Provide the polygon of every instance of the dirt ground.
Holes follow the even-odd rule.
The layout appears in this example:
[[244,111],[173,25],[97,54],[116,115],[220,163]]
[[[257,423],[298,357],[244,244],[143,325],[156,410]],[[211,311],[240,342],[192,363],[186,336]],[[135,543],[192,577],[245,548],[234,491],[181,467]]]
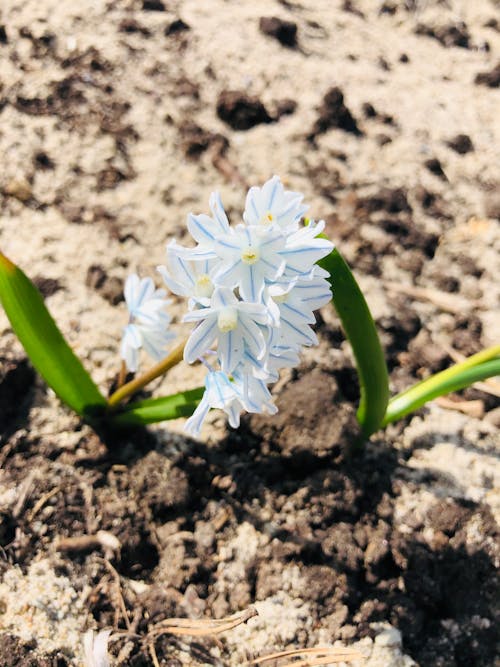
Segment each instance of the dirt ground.
[[[246,189],[278,174],[289,188],[304,193],[312,218],[325,218],[329,235],[353,267],[373,311],[387,355],[393,392],[495,342],[499,333],[500,217],[500,37],[499,4],[493,0],[253,0],[91,0],[81,3],[52,0],[3,0],[0,7],[0,248],[35,280],[58,324],[105,393],[117,375],[120,333],[126,319],[121,289],[129,271],[154,276],[168,238],[184,239],[186,214],[208,212],[208,194],[217,188],[233,221],[241,215]],[[32,370],[3,313],[0,320],[0,667],[82,665],[81,638],[87,628],[113,628],[113,665],[155,666],[146,635],[167,617],[221,618],[254,605],[260,615],[217,639],[161,636],[155,642],[157,664],[236,666],[281,648],[339,644],[360,647],[367,667],[494,667],[498,650],[500,467],[498,460],[500,409],[498,383],[492,382],[432,404],[374,436],[361,453],[351,455],[358,390],[351,354],[333,310],[326,306],[318,316],[319,348],[306,351],[300,368],[285,374],[274,390],[280,411],[274,418],[247,416],[238,431],[230,430],[215,412],[197,442],[182,435],[182,420],[104,440],[65,409]],[[199,385],[202,370],[180,366],[151,390],[154,395]],[[76,548],[67,538],[99,534],[102,541]],[[182,302],[173,301],[174,329],[181,331]]]

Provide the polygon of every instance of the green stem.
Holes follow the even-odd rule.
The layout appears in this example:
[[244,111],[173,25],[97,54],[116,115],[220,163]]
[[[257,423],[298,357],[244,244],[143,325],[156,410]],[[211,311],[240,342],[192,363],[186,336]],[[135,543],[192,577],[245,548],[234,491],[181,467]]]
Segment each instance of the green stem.
[[148,371],[142,375],[125,384],[119,388],[108,398],[108,407],[114,407],[122,401],[138,391],[155,379],[165,374],[171,368],[179,363],[183,358],[183,354],[186,341],[185,340],[171,351],[168,356],[159,362]]
[[500,345],[491,347],[476,354],[455,365],[420,382],[392,398],[389,402],[382,426],[389,424],[417,409],[429,401],[439,396],[460,390],[474,383],[496,375],[500,374]]
[[388,404],[389,396],[388,375],[383,351],[370,310],[353,274],[347,264],[335,248],[329,255],[318,263],[329,272],[333,296],[333,304],[340,319],[347,338],[353,349],[360,385],[361,396],[357,416],[364,437],[368,437],[380,428]]
[[205,386],[192,389],[172,395],[153,399],[148,399],[141,401],[127,404],[122,411],[117,411],[109,416],[110,422],[113,426],[122,427],[139,426],[182,417],[187,417],[191,416],[199,403],[205,390]]

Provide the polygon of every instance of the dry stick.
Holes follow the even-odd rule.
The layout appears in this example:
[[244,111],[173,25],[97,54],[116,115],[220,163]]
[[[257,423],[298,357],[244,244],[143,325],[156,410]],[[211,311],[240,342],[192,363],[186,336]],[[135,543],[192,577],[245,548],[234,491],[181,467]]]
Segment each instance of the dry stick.
[[122,386],[113,393],[108,400],[109,407],[113,407],[129,396],[141,389],[155,379],[166,373],[169,369],[178,364],[183,358],[184,349],[187,339],[186,339],[169,353],[169,355],[155,365],[147,372]]
[[37,470],[32,470],[20,485],[20,489],[18,499],[12,511],[13,517],[16,518],[20,516],[28,499],[35,481],[37,477]]
[[446,396],[440,396],[435,399],[436,404],[445,409],[447,409],[460,412],[474,418],[482,418],[485,412],[484,403],[482,400],[453,400]]
[[149,643],[148,646],[151,657],[154,667],[160,667],[160,663],[159,663],[155,648],[153,643]]
[[249,608],[235,615],[221,619],[193,619],[179,618],[167,619],[157,624],[149,633],[149,635],[157,635],[166,633],[178,635],[204,636],[217,634],[234,628],[246,622],[251,618],[259,614],[254,606]]
[[121,388],[124,385],[127,373],[127,368],[124,360],[121,361],[120,369],[117,382],[117,389]]
[[329,665],[333,662],[349,662],[352,660],[362,659],[363,657],[360,653],[356,656],[352,657],[345,657],[345,656],[337,658],[330,656],[319,658],[308,658],[303,660],[295,661],[291,663],[287,663],[282,667],[312,667]]
[[76,536],[60,537],[56,538],[55,546],[56,550],[64,552],[71,552],[92,551],[98,548],[102,548],[114,552],[118,552],[121,547],[119,540],[111,533],[101,530],[94,534],[89,534]]
[[107,559],[101,559],[105,566],[112,575],[115,580],[116,587],[120,609],[126,624],[128,632],[132,631],[131,630],[131,626],[124,600],[121,591],[121,587],[120,576],[116,570]]
[[270,661],[277,660],[281,658],[291,658],[303,655],[310,655],[311,657],[301,661],[290,663],[284,666],[293,665],[293,667],[311,665],[324,665],[333,662],[343,662],[365,658],[357,649],[328,647],[323,649],[319,648],[295,649],[278,652],[253,660],[248,664],[255,665]]
[[55,495],[61,490],[61,486],[56,486],[48,492],[43,495],[36,503],[32,509],[27,515],[27,521],[30,523],[36,515],[43,507],[50,498]]
[[[474,383],[475,388],[489,394],[500,398],[500,384],[496,379],[491,377],[483,381]],[[456,350],[445,341],[440,339],[438,341],[445,351],[455,363],[459,363],[465,360],[466,356]]]
[[396,283],[389,281],[384,281],[384,286],[390,291],[402,293],[422,301],[428,301],[442,310],[455,314],[466,312],[474,308],[476,309],[480,307],[480,302],[476,300],[469,301],[462,297],[430,288],[416,287],[417,286]]

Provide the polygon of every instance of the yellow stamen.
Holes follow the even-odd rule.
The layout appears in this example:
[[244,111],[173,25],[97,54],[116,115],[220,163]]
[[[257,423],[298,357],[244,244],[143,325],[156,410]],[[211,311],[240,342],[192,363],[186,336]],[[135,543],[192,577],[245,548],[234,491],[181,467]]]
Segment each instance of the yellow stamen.
[[258,251],[255,247],[250,246],[242,251],[241,258],[244,263],[250,265],[254,264],[260,259],[260,255]]
[[275,219],[274,215],[269,211],[267,213],[262,216],[260,220],[260,224],[264,225],[268,225],[274,223]]
[[202,274],[197,277],[195,285],[195,292],[196,296],[203,297],[210,297],[212,294],[214,289],[213,284],[210,278],[207,274]]
[[229,306],[222,309],[219,313],[217,322],[219,330],[224,333],[226,333],[235,329],[236,329],[238,322],[238,314],[236,309]]

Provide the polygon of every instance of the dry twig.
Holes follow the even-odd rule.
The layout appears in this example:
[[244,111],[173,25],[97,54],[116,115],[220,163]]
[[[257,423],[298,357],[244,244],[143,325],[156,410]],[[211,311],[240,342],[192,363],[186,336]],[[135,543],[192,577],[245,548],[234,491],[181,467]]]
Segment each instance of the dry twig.
[[365,658],[357,649],[327,647],[329,648],[323,648],[295,649],[274,653],[254,660],[249,663],[251,665],[261,665],[266,662],[274,661],[286,658],[292,658],[303,656],[308,656],[301,660],[286,663],[281,667],[310,667],[341,662],[349,662]]
[[244,611],[222,619],[195,619],[177,618],[167,619],[159,623],[152,628],[149,634],[155,636],[166,633],[177,635],[206,636],[213,635],[230,630],[247,621],[258,614],[257,610],[253,607],[250,607]]
[[30,524],[36,515],[43,507],[48,500],[55,495],[61,490],[61,486],[57,486],[52,489],[40,497],[31,510],[27,514],[26,519]]
[[427,301],[444,311],[454,314],[462,314],[471,310],[479,308],[480,304],[477,300],[468,300],[460,296],[452,294],[431,288],[426,288],[396,283],[389,281],[384,281],[384,286],[390,291],[404,294],[421,301]]

